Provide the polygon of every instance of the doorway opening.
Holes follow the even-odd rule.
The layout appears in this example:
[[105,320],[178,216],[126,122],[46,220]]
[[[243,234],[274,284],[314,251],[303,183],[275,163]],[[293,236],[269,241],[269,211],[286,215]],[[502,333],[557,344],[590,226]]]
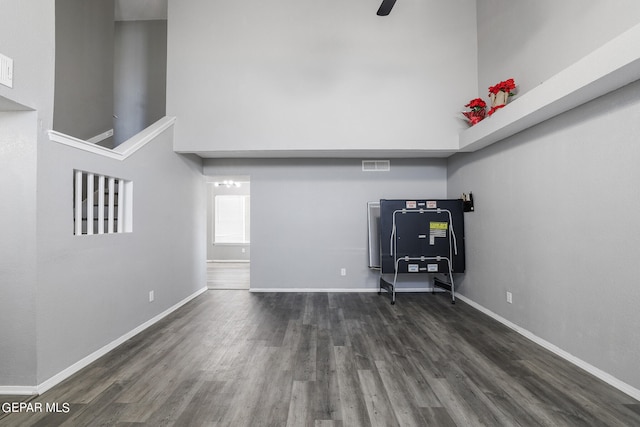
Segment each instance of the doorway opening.
[[207,178],[207,288],[212,289],[250,289],[250,243],[251,239],[250,214],[251,200],[250,195],[250,176],[213,176]]

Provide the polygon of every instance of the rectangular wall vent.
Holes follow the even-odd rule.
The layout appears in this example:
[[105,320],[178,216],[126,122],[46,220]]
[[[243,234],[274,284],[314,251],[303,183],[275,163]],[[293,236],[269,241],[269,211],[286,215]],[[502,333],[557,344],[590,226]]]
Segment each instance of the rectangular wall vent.
[[390,171],[390,160],[362,160],[362,171],[367,172],[383,172]]
[[1,54],[0,55],[0,84],[4,85],[11,88],[13,87],[13,60]]

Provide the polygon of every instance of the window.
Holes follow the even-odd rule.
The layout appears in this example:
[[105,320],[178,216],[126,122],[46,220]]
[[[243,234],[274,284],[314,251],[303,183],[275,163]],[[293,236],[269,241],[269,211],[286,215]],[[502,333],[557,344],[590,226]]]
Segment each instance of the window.
[[84,171],[74,170],[74,189],[73,193],[74,207],[74,234],[81,235],[106,234],[132,232],[132,205],[133,185],[131,181]]
[[246,244],[250,243],[249,212],[250,196],[244,195],[215,195],[214,244]]

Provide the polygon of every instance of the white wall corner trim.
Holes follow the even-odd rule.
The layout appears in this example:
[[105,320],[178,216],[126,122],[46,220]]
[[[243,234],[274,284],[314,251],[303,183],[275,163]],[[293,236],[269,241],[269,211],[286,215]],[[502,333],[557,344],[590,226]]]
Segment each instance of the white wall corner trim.
[[111,149],[97,145],[95,143],[70,136],[54,130],[48,130],[48,136],[51,141],[56,142],[78,149],[100,155],[117,160],[124,160],[137,151],[175,123],[176,117],[165,116],[154,123],[115,148]]
[[456,297],[478,310],[494,319],[530,340],[564,359],[582,369],[637,400],[640,400],[640,390],[635,388],[604,371],[584,361],[549,342],[537,336],[531,332],[515,324],[486,308],[469,299],[463,295],[456,293]]
[[[115,340],[87,356],[35,387],[35,393],[26,393],[29,394],[41,394],[45,392],[106,354],[128,340],[156,323],[190,301],[208,290],[204,287],[169,308],[156,316]],[[21,387],[26,390],[28,387]],[[1,395],[3,388],[0,388]]]

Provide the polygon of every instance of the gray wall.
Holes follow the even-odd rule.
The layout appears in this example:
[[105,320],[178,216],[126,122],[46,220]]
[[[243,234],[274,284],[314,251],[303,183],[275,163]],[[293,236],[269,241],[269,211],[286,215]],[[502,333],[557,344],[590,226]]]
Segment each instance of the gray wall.
[[[457,289],[472,300],[574,356],[639,389],[640,373],[637,368],[637,350],[640,346],[638,307],[640,302],[637,286],[640,252],[636,243],[640,228],[637,218],[640,200],[635,184],[640,181],[638,134],[640,103],[640,82],[632,84],[475,153],[454,155],[448,162],[448,192],[451,197],[463,191],[474,191],[476,212],[466,216],[467,250],[467,270]],[[514,76],[524,92],[606,42],[640,20],[640,4],[631,1],[609,2],[515,2],[506,1],[478,1],[479,60],[480,87]],[[513,305],[506,302],[506,291],[513,293]]]
[[478,0],[477,5],[479,95],[487,99],[488,87],[508,78],[515,78],[521,94],[528,91],[575,62],[640,21],[640,2],[633,0],[602,1],[594,0],[538,0],[534,1],[490,0]]
[[[640,83],[637,82],[476,153],[455,155],[448,164],[448,183],[450,196],[464,190],[473,190],[476,212],[466,216],[467,250],[467,273],[457,288],[463,295],[532,333],[635,387],[640,389],[640,372],[637,368],[637,351],[640,346],[640,330],[638,278],[640,274],[640,250],[638,246],[640,199],[637,184],[640,180],[638,135],[640,119]],[[506,291],[513,292],[513,304],[506,304]]]
[[204,152],[209,150],[239,152],[258,150],[329,150],[333,151],[382,149],[401,150],[437,148],[452,149],[457,143],[457,131],[466,127],[459,112],[477,91],[476,72],[476,33],[475,0],[398,2],[391,15],[383,18],[375,14],[379,4],[366,0],[342,1],[338,0],[316,1],[287,0],[274,4],[258,0],[219,1],[184,0],[169,3],[168,72],[167,113],[181,118],[176,130],[176,147],[178,151]]
[[[45,143],[39,148],[38,183],[37,251],[39,284],[37,305],[38,339],[38,381],[42,382],[152,318],[183,299],[206,286],[205,265],[206,261],[205,234],[205,192],[201,158],[178,155],[172,151],[172,128],[168,130],[124,161],[111,160],[52,142]],[[77,168],[133,181],[133,232],[115,235],[73,236],[72,198],[73,170]],[[156,300],[150,304],[147,296],[152,289]]]
[[114,57],[114,0],[56,0],[55,51],[56,64],[55,83],[55,101],[54,130],[82,139],[88,139],[113,128],[113,114],[114,108],[113,95]]
[[166,108],[167,20],[146,20],[144,21],[115,21],[115,37],[114,106],[115,117],[114,122],[114,145],[117,146],[164,116]]
[[0,194],[0,237],[0,281],[2,292],[0,299],[0,378],[0,385],[35,385],[36,353],[36,342],[35,303],[37,271],[35,267],[36,263],[36,230],[34,226],[36,215],[36,145],[37,113],[33,112],[0,112]]
[[2,201],[0,209],[0,286],[2,293],[0,301],[0,386],[32,386],[36,384],[36,292],[37,288],[36,251],[36,167],[38,143],[46,137],[45,131],[51,127],[53,105],[54,57],[54,2],[18,2],[7,0],[0,0],[0,52],[14,59],[14,84],[12,89],[0,84],[0,97],[13,103],[18,103],[33,110],[28,112],[0,111],[0,197]]
[[[55,12],[53,2],[19,2],[0,0],[0,52],[14,59],[14,89],[0,86],[0,96],[34,111],[0,111],[0,195],[2,199],[0,233],[0,280],[2,291],[0,305],[0,387],[12,386],[29,390],[206,286],[205,194],[201,159],[172,153],[172,130],[168,130],[124,162],[102,158],[49,141],[45,131],[53,125]],[[72,177],[75,168],[131,179],[134,184],[134,233],[106,236],[73,236]],[[148,303],[149,290],[155,290],[155,302]]]
[[[204,169],[205,175],[249,175],[251,179],[251,290],[268,289],[376,289],[379,273],[368,269],[367,202],[387,198],[444,198],[446,194],[446,161],[441,159],[391,160],[391,172],[362,172],[360,159],[306,159],[240,160],[207,159]],[[402,285],[426,287],[426,282]],[[347,276],[340,276],[340,268],[347,268]]]
[[53,112],[54,76],[54,53],[55,30],[54,7],[53,2],[47,2],[43,4],[28,2],[17,2],[10,0],[0,0],[0,52],[14,60],[14,76],[13,89],[0,84],[0,96],[38,111],[38,137],[46,137],[46,129],[51,129]]

